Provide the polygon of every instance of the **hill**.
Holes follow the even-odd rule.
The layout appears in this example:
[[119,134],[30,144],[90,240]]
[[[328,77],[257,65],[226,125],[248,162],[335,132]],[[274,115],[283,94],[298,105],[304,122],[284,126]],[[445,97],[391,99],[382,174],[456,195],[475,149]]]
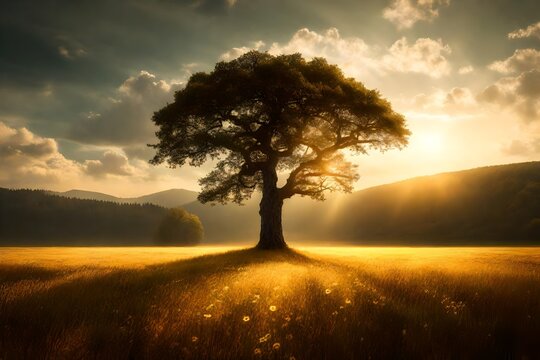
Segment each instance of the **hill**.
[[62,197],[38,190],[10,190],[0,188],[0,244],[5,245],[134,245],[153,245],[159,227],[168,212],[165,208],[150,204],[123,204],[107,201],[78,199]]
[[64,192],[50,192],[50,194],[55,195],[61,196],[69,198],[85,200],[92,200],[105,201],[116,202],[120,203],[124,202],[128,203],[121,198],[106,194],[97,192],[74,189]]
[[135,198],[129,198],[127,202],[136,203],[148,203],[157,205],[169,208],[182,206],[186,204],[197,200],[198,192],[182,189],[171,189]]
[[[504,244],[531,243],[540,244],[540,161],[479,168],[416,178],[333,197],[322,203],[305,198],[293,198],[285,202],[283,219],[285,235],[288,240],[329,241],[363,244],[368,243],[407,244]],[[223,242],[231,239],[242,240],[257,239],[259,227],[258,206],[259,197],[254,197],[241,207],[234,204],[211,206],[193,202],[184,206],[187,210],[198,215],[205,226],[208,241]]]
[[531,242],[540,244],[540,162],[514,164],[486,167],[417,178],[364,190],[342,199],[331,225],[327,231],[339,238],[351,241],[399,243],[403,242],[459,244],[500,243],[516,243]]
[[142,204],[152,204],[169,208],[178,207],[196,200],[198,193],[193,191],[182,189],[171,189],[146,195],[138,197],[126,198],[118,197],[98,192],[73,189],[65,192],[49,192],[52,194],[69,198],[106,201],[119,203]]

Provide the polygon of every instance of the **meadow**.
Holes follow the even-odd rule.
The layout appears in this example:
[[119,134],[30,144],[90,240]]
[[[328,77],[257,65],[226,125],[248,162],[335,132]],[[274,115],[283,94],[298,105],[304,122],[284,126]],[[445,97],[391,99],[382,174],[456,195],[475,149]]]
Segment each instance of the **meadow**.
[[540,248],[489,248],[455,247],[451,248],[401,247],[300,247],[292,251],[259,251],[237,247],[153,248],[0,248],[0,359],[146,358],[151,359],[406,359],[505,358],[532,359],[540,357]]

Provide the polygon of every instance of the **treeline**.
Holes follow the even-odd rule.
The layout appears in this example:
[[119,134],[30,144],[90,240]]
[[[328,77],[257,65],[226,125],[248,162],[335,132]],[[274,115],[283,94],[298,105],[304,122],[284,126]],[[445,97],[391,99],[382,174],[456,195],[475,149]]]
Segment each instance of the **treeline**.
[[358,192],[348,198],[341,204],[329,232],[342,239],[364,242],[465,244],[510,244],[525,243],[540,244],[540,162],[525,163],[488,167],[419,178],[373,188]]
[[[152,204],[122,204],[103,201],[74,199],[51,195],[39,190],[10,190],[0,188],[0,244],[22,245],[148,245],[160,241],[158,231],[170,210]],[[180,226],[191,226],[186,223]],[[183,239],[179,239],[177,243],[181,243]]]

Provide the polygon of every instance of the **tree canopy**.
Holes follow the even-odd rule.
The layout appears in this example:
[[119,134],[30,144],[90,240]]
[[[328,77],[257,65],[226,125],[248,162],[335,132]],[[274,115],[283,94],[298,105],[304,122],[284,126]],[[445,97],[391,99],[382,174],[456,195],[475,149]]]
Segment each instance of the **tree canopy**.
[[173,208],[168,210],[160,224],[156,236],[156,240],[159,244],[168,245],[182,245],[186,246],[199,244],[202,240],[204,235],[204,232],[202,224],[197,216],[188,212],[181,208]]
[[[185,165],[199,166],[209,159],[217,160],[216,168],[200,180],[202,191],[198,197],[201,202],[225,203],[229,201],[240,203],[251,196],[254,190],[262,189],[261,214],[262,225],[279,211],[279,216],[268,222],[268,229],[280,227],[270,237],[281,234],[281,207],[284,199],[300,195],[322,200],[326,191],[351,191],[354,181],[358,179],[355,165],[348,158],[351,154],[366,153],[371,149],[384,150],[406,146],[409,133],[403,116],[393,111],[389,102],[381,97],[378,91],[370,90],[353,78],[347,78],[337,66],[329,64],[322,57],[307,61],[299,54],[274,56],[267,53],[252,51],[232,61],[217,63],[213,71],[209,73],[200,72],[192,75],[186,86],[175,94],[174,101],[155,113],[152,120],[160,128],[156,133],[160,143],[153,145],[157,155],[150,161],[154,164],[166,162],[172,167]],[[278,174],[286,176],[278,188]]]

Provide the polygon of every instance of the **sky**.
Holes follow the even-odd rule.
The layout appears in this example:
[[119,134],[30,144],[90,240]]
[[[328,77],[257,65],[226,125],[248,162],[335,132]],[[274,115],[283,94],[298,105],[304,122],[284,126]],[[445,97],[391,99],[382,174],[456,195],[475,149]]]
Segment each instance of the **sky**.
[[230,60],[252,49],[278,54],[301,53],[307,58],[323,57],[370,88],[378,89],[405,118],[412,133],[408,148],[355,157],[360,177],[354,188],[359,189],[412,177],[489,165],[540,160],[540,2],[536,0],[332,0],[111,0],[0,0],[0,187],[45,189],[63,191],[75,188],[102,192],[120,196],[135,196],[172,188],[199,189],[197,180],[211,170],[212,162],[195,169],[187,166],[178,169],[149,165],[154,150],[146,145],[157,142],[150,116],[172,99],[195,71],[211,71],[216,62]]

